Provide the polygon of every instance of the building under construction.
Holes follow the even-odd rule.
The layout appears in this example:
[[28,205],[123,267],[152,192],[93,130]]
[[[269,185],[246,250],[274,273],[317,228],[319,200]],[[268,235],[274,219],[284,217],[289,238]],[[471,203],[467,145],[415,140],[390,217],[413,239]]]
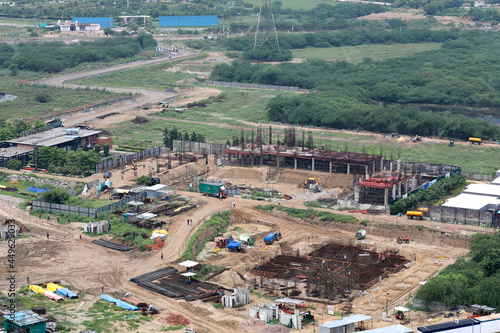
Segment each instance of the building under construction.
[[272,128],[270,127],[268,132],[261,128],[257,129],[257,135],[255,138],[253,132],[250,140],[243,135],[239,141],[240,145],[227,148],[224,152],[228,155],[228,164],[247,166],[271,166],[281,168],[289,168],[334,173],[365,175],[367,176],[376,172],[380,171],[383,166],[382,160],[382,156],[350,152],[346,151],[333,151],[325,149],[315,149],[312,132],[308,132],[307,141],[303,130],[302,133],[302,138],[297,139],[297,134],[295,128],[291,128],[285,129],[284,141],[277,140],[277,144],[273,144]]
[[389,274],[399,271],[408,260],[401,256],[394,253],[386,252],[381,253],[364,250],[351,244],[347,245],[331,243],[321,247],[305,256],[295,255],[280,255],[257,267],[252,270],[253,274],[269,280],[285,280],[294,282],[296,290],[300,290],[300,284],[305,284],[306,295],[302,296],[324,298],[332,300],[338,300],[348,298],[350,293],[355,290],[365,290],[378,281],[380,277],[385,277]]
[[392,158],[384,160],[381,149],[379,155],[349,152],[347,148],[343,151],[334,151],[326,149],[316,149],[313,140],[313,136],[310,130],[307,135],[302,131],[300,136],[293,127],[285,129],[284,141],[274,140],[278,143],[273,144],[272,128],[267,129],[259,128],[255,137],[253,131],[251,138],[245,138],[243,132],[238,145],[227,147],[224,151],[227,155],[229,164],[244,166],[269,166],[279,168],[287,168],[354,175],[353,192],[345,200],[350,202],[347,207],[362,206],[359,208],[382,207],[387,210],[391,201],[403,197],[411,192],[428,186],[439,177],[448,176],[452,173],[460,173],[460,168],[455,166],[438,164],[415,162],[402,162],[399,155],[395,162]]

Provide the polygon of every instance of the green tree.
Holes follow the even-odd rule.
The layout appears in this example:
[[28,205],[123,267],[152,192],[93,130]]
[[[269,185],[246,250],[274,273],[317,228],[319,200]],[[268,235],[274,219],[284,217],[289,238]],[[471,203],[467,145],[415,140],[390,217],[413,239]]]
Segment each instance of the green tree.
[[15,170],[20,170],[22,167],[22,162],[20,160],[14,159],[12,159],[8,161],[7,165],[8,169]]
[[66,189],[53,189],[49,191],[47,191],[42,193],[42,197],[44,201],[51,203],[59,204],[63,204],[68,201],[70,196]]
[[101,146],[98,144],[97,143],[94,147],[94,151],[98,154],[99,154],[101,150]]
[[33,124],[34,128],[36,129],[40,128],[45,127],[45,123],[41,120],[40,119],[36,119]]
[[135,181],[136,184],[139,185],[150,186],[152,185],[152,181],[151,177],[149,177],[145,175],[138,177]]
[[103,148],[104,156],[107,156],[105,157],[109,156],[109,154],[110,146],[108,142],[104,142],[103,144]]
[[8,68],[10,72],[10,75],[14,77],[16,77],[18,74],[18,65],[14,63],[10,64]]

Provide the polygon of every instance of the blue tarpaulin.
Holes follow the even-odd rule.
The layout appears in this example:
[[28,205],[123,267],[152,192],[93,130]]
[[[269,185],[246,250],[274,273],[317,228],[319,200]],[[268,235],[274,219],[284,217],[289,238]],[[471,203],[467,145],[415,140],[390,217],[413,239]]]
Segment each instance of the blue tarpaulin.
[[44,189],[31,186],[26,190],[37,193],[41,193],[46,191],[50,191],[50,189]]
[[201,15],[197,16],[159,16],[159,27],[166,26],[204,26],[219,25],[218,17],[215,15]]
[[114,24],[113,17],[75,17],[71,20],[74,22],[83,23],[89,23],[100,24],[101,28],[110,28],[114,26]]
[[71,299],[78,296],[77,294],[73,292],[66,288],[60,288],[56,290],[56,293],[63,296],[67,296],[70,300]]
[[118,299],[117,299],[106,294],[104,294],[100,296],[100,298],[109,302],[114,303],[118,306],[128,310],[136,311],[139,308],[135,306]]

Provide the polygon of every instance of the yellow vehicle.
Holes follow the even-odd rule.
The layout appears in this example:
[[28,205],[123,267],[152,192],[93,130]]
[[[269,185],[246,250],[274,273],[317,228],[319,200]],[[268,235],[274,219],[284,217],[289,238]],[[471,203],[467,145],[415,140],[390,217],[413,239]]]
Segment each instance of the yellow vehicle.
[[299,188],[306,188],[310,189],[311,188],[315,186],[313,185],[321,185],[320,178],[308,178],[306,182],[303,183],[298,185]]
[[409,219],[413,219],[414,217],[420,220],[424,219],[423,218],[423,212],[417,211],[407,211],[406,214],[408,218]]
[[471,137],[470,136],[469,141],[472,144],[476,144],[476,142],[479,146],[481,144],[482,140],[481,138],[477,138]]

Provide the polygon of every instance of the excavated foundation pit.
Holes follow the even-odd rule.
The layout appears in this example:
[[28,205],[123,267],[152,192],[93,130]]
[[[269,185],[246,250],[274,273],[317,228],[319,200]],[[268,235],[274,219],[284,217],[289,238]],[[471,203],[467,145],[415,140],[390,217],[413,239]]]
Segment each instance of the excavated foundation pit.
[[377,282],[380,278],[399,271],[408,260],[401,256],[390,252],[373,252],[351,245],[330,243],[321,247],[305,256],[299,256],[291,254],[282,254],[261,265],[257,265],[252,271],[253,274],[266,278],[305,283],[308,296],[321,297],[332,299],[342,297],[354,290],[364,290]]

